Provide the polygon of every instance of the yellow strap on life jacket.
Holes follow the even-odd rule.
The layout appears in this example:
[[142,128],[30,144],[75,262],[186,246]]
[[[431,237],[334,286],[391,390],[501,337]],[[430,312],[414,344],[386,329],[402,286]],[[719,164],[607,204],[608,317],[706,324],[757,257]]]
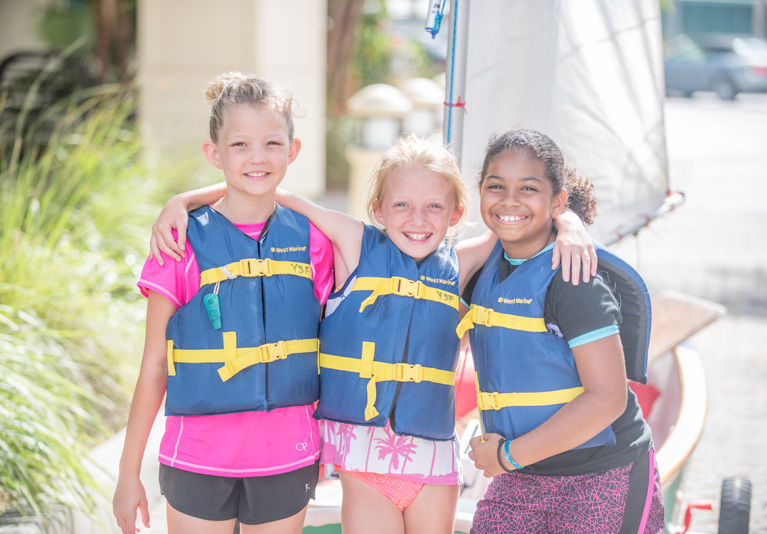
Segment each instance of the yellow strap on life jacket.
[[546,332],[547,330],[543,317],[529,317],[507,314],[498,312],[492,309],[472,304],[470,309],[459,323],[456,332],[459,338],[462,338],[465,332],[470,329],[476,324],[492,327],[502,327],[514,330],[533,332]]
[[477,407],[481,410],[499,410],[506,407],[537,406],[544,406],[568,403],[584,392],[584,388],[581,386],[571,388],[556,390],[536,392],[523,392],[503,393],[493,392],[489,393],[479,391],[477,397]]
[[168,372],[168,376],[174,376],[176,375],[173,357],[174,349],[174,343],[172,339],[168,339],[167,342],[167,353],[166,353]]
[[435,368],[425,367],[418,364],[375,362],[374,357],[375,344],[371,342],[363,342],[361,358],[339,356],[322,353],[319,354],[319,361],[321,368],[357,373],[360,377],[369,379],[366,387],[367,391],[367,399],[365,411],[365,420],[367,421],[377,416],[378,412],[374,406],[376,399],[376,383],[386,381],[409,382],[429,382],[452,386],[455,380],[454,372]]
[[478,374],[475,369],[475,390],[477,393],[477,417],[479,425],[481,440],[482,444],[485,442],[484,433],[484,426],[482,420],[482,410],[479,406],[479,399],[480,387],[479,383]]
[[484,443],[484,428],[481,415],[483,410],[499,410],[506,407],[517,406],[539,406],[561,404],[565,404],[571,401],[585,391],[583,387],[579,387],[541,392],[493,393],[481,392],[479,383],[478,374],[475,370],[475,382],[477,394],[477,405],[481,439]]
[[378,296],[393,294],[428,300],[447,305],[457,310],[459,300],[457,295],[427,285],[420,281],[414,281],[406,278],[398,277],[387,278],[379,277],[359,277],[355,281],[351,291],[360,291],[367,290],[373,292],[361,303],[360,312],[369,305],[374,303]]
[[292,275],[311,279],[312,277],[310,264],[305,263],[264,259],[246,258],[235,262],[231,263],[221,267],[211,268],[201,272],[201,287],[205,285],[214,283],[239,276],[250,277],[280,275]]
[[281,341],[269,343],[254,347],[236,347],[236,332],[223,332],[224,349],[174,349],[172,340],[168,340],[168,367],[170,377],[175,375],[174,363],[225,363],[218,370],[221,380],[225,382],[242,370],[253,365],[285,359],[292,354],[317,353],[319,349],[319,342],[318,338]]

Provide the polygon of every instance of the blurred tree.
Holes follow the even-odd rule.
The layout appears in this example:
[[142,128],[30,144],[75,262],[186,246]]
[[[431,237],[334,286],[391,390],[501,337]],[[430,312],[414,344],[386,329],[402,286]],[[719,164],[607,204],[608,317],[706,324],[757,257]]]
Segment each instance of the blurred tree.
[[373,83],[386,81],[389,68],[390,45],[388,37],[382,28],[386,15],[385,0],[328,0],[328,9],[326,107],[326,184],[332,189],[343,189],[348,181],[348,166],[344,152],[354,129],[345,115],[346,100],[361,87]]
[[133,18],[136,6],[134,0],[90,0],[93,1],[95,38],[95,52],[100,72],[103,78],[107,79],[112,66],[115,66],[117,80],[126,81],[129,76],[129,58],[134,43]]
[[70,4],[63,4],[59,2],[48,2],[42,10],[38,24],[38,34],[47,45],[51,49],[60,51],[69,48],[77,41],[78,45],[76,52],[81,54],[92,47],[93,39],[93,27],[92,18],[88,6],[82,3]]
[[353,92],[362,87],[375,83],[389,82],[392,56],[392,38],[387,30],[388,18],[385,0],[368,0],[364,6],[360,21],[355,30],[355,37],[351,69],[355,85]]
[[347,93],[348,89],[349,66],[351,61],[355,37],[355,30],[360,20],[365,0],[328,0],[327,66],[327,84],[328,114],[335,114],[342,109],[345,101],[351,95]]
[[81,56],[89,56],[93,59],[100,78],[105,81],[128,81],[132,75],[130,67],[135,40],[134,35],[134,24],[136,8],[136,0],[75,0],[68,2],[49,2],[42,13],[39,25],[40,35],[53,50],[59,51],[70,48],[73,44],[78,43],[75,53]]
[[385,81],[389,69],[390,47],[389,38],[382,27],[386,19],[386,0],[328,0],[327,69],[327,86],[328,114],[335,115],[343,113],[345,101],[362,86]]

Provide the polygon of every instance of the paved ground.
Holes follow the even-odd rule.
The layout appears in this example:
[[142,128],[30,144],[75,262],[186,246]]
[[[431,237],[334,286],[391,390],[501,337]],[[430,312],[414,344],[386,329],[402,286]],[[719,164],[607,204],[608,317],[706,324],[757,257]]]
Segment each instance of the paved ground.
[[[652,290],[675,289],[722,303],[729,310],[725,317],[694,337],[692,341],[703,361],[709,388],[709,411],[704,434],[691,460],[681,489],[690,501],[718,500],[721,480],[726,476],[746,475],[753,483],[751,533],[767,533],[767,464],[764,453],[767,439],[767,297],[767,240],[764,236],[767,211],[767,95],[754,97],[739,97],[735,103],[724,103],[707,96],[690,99],[669,99],[665,107],[672,188],[684,191],[688,199],[682,207],[654,224],[638,238],[639,267]],[[695,512],[692,530],[703,533],[717,532],[716,513]]]

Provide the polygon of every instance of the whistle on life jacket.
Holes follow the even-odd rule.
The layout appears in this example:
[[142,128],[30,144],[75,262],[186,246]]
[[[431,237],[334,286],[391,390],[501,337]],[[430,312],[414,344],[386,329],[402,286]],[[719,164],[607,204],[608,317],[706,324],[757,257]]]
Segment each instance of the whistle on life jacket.
[[208,294],[203,297],[203,302],[205,309],[214,329],[219,330],[222,328],[221,315],[218,293],[218,283],[217,283],[213,293]]

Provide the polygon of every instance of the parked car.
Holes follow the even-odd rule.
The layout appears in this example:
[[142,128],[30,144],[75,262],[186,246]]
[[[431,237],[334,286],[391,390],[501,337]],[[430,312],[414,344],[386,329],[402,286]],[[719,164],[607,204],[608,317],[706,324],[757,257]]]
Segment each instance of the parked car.
[[668,93],[678,92],[688,96],[697,91],[713,91],[724,100],[733,100],[738,93],[755,92],[767,92],[767,41],[750,36],[719,34],[714,34],[699,38],[697,42],[685,35],[678,36],[667,43],[664,65],[666,89]]

